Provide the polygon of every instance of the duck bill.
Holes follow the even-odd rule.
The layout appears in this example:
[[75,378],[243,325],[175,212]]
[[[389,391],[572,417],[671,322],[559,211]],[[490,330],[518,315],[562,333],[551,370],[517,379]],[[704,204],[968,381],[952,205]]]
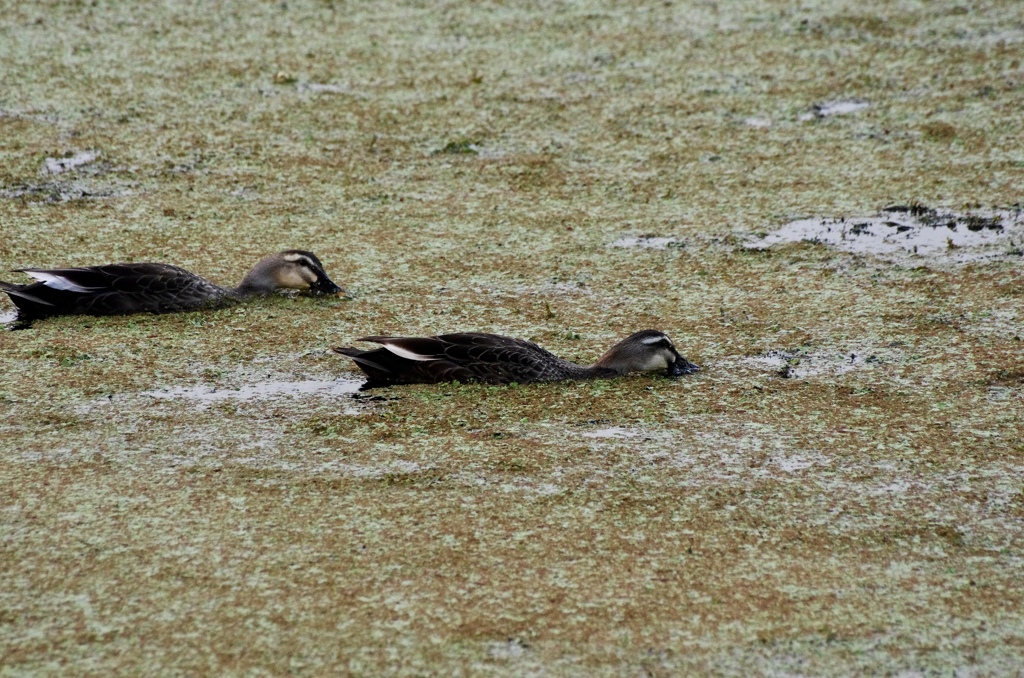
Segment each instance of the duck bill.
[[677,355],[676,360],[668,367],[666,376],[672,377],[676,377],[697,372],[701,369],[699,366],[688,361],[680,355]]
[[318,278],[316,282],[311,285],[309,292],[312,296],[324,296],[335,295],[348,296],[346,290],[336,284],[328,277],[325,275]]

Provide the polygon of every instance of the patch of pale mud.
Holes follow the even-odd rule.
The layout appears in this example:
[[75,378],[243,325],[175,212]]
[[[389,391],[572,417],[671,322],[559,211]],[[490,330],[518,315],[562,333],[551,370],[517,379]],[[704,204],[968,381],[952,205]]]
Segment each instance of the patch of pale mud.
[[860,100],[839,100],[813,104],[810,111],[799,116],[798,120],[802,122],[834,116],[851,114],[869,107],[870,103]]
[[1020,210],[994,210],[960,214],[918,206],[891,206],[874,216],[853,218],[811,218],[794,221],[763,237],[745,244],[748,249],[765,249],[777,244],[803,242],[821,243],[845,252],[876,256],[912,264],[962,264],[987,260],[1020,259],[1024,252],[1024,213]]
[[296,86],[299,91],[306,91],[315,93],[338,94],[348,94],[352,91],[350,86],[346,85],[319,83],[300,83]]
[[[629,449],[635,454],[638,465],[635,471],[638,478],[648,477],[652,483],[666,480],[665,469],[672,467],[686,473],[678,481],[687,486],[701,486],[721,481],[761,481],[771,479],[787,481],[806,477],[833,466],[834,462],[824,451],[806,449],[785,431],[769,425],[752,422],[716,423],[711,427],[706,420],[685,416],[680,418],[693,422],[681,429],[623,429],[616,427],[599,431],[615,430],[613,435],[603,435],[589,445],[596,453],[617,448]],[[599,484],[608,471],[596,468],[587,472],[589,482]],[[585,465],[580,465],[576,470],[585,470]],[[623,430],[629,435],[617,435]]]
[[866,494],[874,496],[883,495],[905,495],[914,487],[914,483],[910,480],[901,478],[893,481],[874,485],[867,490]]
[[115,168],[105,162],[99,162],[102,152],[95,150],[78,152],[69,152],[60,157],[46,157],[39,171],[41,178],[39,182],[25,182],[7,185],[0,189],[0,197],[20,200],[33,204],[51,204],[82,200],[123,197],[131,194],[138,182],[103,180],[99,178],[115,170],[123,171],[127,168]]
[[[226,457],[221,445],[223,438],[218,438],[217,433],[207,427],[184,425],[175,430],[173,443],[165,446],[118,444],[111,445],[109,438],[101,450],[81,445],[60,445],[39,449],[22,450],[15,456],[8,457],[13,461],[32,464],[44,463],[59,466],[69,466],[93,459],[120,463],[147,464],[157,472],[167,472],[179,468],[192,468],[216,466]],[[112,411],[103,413],[106,418],[119,423],[125,422],[120,433],[130,435],[139,432],[139,425],[126,420],[122,412]],[[153,465],[152,461],[159,456],[159,463]]]
[[[276,366],[294,364],[302,359],[312,355],[324,353],[322,349],[311,349],[286,353],[270,354],[253,357],[249,364],[256,365],[269,365]],[[207,367],[198,364],[191,371],[196,374],[201,374]],[[238,376],[244,378],[248,373],[239,371]]]
[[[977,620],[967,615],[960,617],[936,613],[923,628],[929,628],[928,633],[901,629],[891,632],[869,633],[863,636],[799,635],[781,639],[730,645],[727,650],[716,650],[705,657],[702,669],[695,670],[678,655],[671,655],[658,667],[663,672],[646,671],[647,675],[680,675],[705,673],[783,677],[827,675],[890,675],[905,678],[918,678],[931,675],[945,675],[961,678],[1017,674],[1020,661],[1019,653],[1012,643],[1000,643],[995,640],[1018,625],[1018,619],[995,615],[979,625]],[[908,647],[929,647],[936,649],[923,652],[907,651]]]
[[608,244],[608,247],[617,248],[633,248],[656,249],[679,248],[685,247],[685,244],[680,240],[673,237],[667,237],[652,235],[625,235]]
[[77,153],[70,153],[63,157],[58,158],[52,157],[45,158],[43,167],[41,171],[42,174],[60,174],[68,171],[72,171],[96,161],[100,156],[100,151],[85,151]]
[[768,458],[766,462],[769,466],[787,474],[793,474],[816,466],[822,468],[830,466],[830,461],[822,453],[802,452],[796,452],[791,454],[781,453]]
[[986,337],[995,337],[1005,339],[1014,339],[1020,342],[1024,337],[1024,325],[1019,312],[1015,309],[998,309],[988,310],[978,313],[971,313],[958,320],[958,326],[964,331],[976,335]]
[[613,438],[614,439],[623,439],[634,438],[641,434],[638,431],[617,426],[610,427],[583,432],[581,435],[586,438],[601,439]]
[[818,348],[806,350],[771,350],[757,356],[741,357],[726,357],[715,362],[716,369],[733,370],[739,368],[744,368],[759,372],[770,372],[784,378],[799,378],[804,379],[839,376],[858,370],[874,369],[886,363],[900,360],[901,354],[897,348],[887,347],[858,346],[844,350],[836,348]]
[[[802,491],[814,492],[832,505],[825,519],[832,529],[858,532],[873,529],[886,514],[912,503],[921,508],[923,518],[941,526],[971,517],[968,523],[983,527],[989,535],[1018,536],[1022,531],[1012,506],[1021,499],[1024,465],[1000,461],[980,464],[969,473],[925,466],[910,447],[873,451],[859,443],[869,431],[837,428],[823,433],[829,442],[813,443],[800,430],[768,423],[744,421],[736,415],[724,414],[710,421],[706,415],[682,415],[677,420],[682,426],[641,444],[634,441],[615,441],[623,448],[630,449],[637,462],[631,473],[637,482],[697,488],[761,488],[766,481],[799,486]],[[967,491],[981,499],[977,501],[957,501],[955,511],[950,509],[949,497],[960,497]],[[863,514],[857,507],[867,505],[889,508],[877,514]],[[862,447],[862,452],[851,454],[852,446]]]
[[530,649],[530,645],[524,641],[518,638],[511,638],[507,640],[487,643],[487,654],[490,659],[500,661],[506,661],[519,659],[525,656]]
[[127,185],[107,184],[99,184],[82,181],[54,181],[37,184],[19,184],[6,188],[0,189],[0,197],[11,199],[23,199],[31,204],[51,204],[82,200],[123,197],[132,194],[131,188]]
[[248,401],[284,397],[339,396],[357,393],[363,381],[359,380],[302,380],[300,381],[267,381],[243,385],[233,388],[219,388],[205,385],[183,386],[144,392],[139,395],[160,399],[166,398],[192,400],[205,407],[212,403],[227,400]]
[[425,467],[416,462],[398,459],[393,459],[372,464],[357,464],[333,460],[321,463],[308,460],[283,459],[279,457],[263,454],[255,456],[232,458],[231,463],[236,465],[281,472],[295,472],[307,475],[324,476],[334,475],[360,479],[381,479],[389,477],[398,477],[430,472],[432,467]]
[[[195,383],[170,385],[145,391],[118,393],[80,403],[75,408],[76,414],[88,414],[99,408],[112,408],[119,410],[141,407],[153,407],[157,404],[183,404],[202,411],[220,403],[265,405],[277,402],[293,403],[297,399],[320,403],[336,400],[339,414],[358,414],[362,411],[357,405],[360,388],[364,382],[359,379],[336,379],[332,375],[308,374],[297,375],[289,371],[257,372],[242,369],[230,374],[215,372],[215,380],[208,378]],[[191,370],[198,374],[208,372],[212,368],[197,365]]]
[[506,481],[495,483],[488,482],[487,478],[477,477],[475,483],[468,484],[480,487],[487,486],[506,494],[520,494],[525,496],[544,497],[554,496],[563,493],[568,489],[564,484],[550,481],[538,481],[534,478],[524,477],[518,477]]
[[[505,494],[516,494],[524,497],[543,498],[562,494],[571,489],[571,483],[567,482],[566,476],[570,474],[569,469],[559,468],[544,472],[519,473],[511,474],[505,471],[495,473],[492,469],[481,467],[467,468],[444,475],[444,479],[447,484]],[[546,436],[528,436],[539,442],[551,443],[553,438]],[[594,478],[604,478],[599,473],[595,473]]]
[[992,403],[1006,403],[1015,400],[1024,400],[1024,387],[996,386],[991,386],[986,389],[985,399]]
[[640,453],[641,457],[657,467],[672,466],[692,472],[682,479],[682,484],[695,487],[722,481],[804,480],[834,466],[835,462],[823,451],[804,449],[786,432],[769,425],[747,422],[726,427],[728,431],[713,429],[689,429],[684,432],[676,432],[658,441],[657,447],[647,447]]
[[550,296],[557,297],[571,297],[583,295],[592,295],[593,291],[582,281],[561,281],[557,282],[549,282],[532,285],[515,285],[502,289],[491,288],[483,292],[498,296],[505,296],[511,298],[517,298],[525,296],[538,297]]
[[575,282],[555,282],[544,284],[538,287],[540,290],[549,294],[566,296],[585,295],[593,294],[593,291],[589,288],[580,280]]
[[29,120],[35,122],[43,123],[53,125],[58,125],[61,121],[57,116],[53,115],[10,110],[4,109],[0,109],[0,119],[5,118]]
[[234,197],[246,201],[254,201],[260,199],[260,192],[251,187],[246,186],[240,187],[231,190],[229,194]]

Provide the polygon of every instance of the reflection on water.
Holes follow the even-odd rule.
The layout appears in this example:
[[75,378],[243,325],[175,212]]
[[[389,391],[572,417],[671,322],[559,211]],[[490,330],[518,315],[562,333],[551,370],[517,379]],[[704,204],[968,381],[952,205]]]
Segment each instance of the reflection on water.
[[204,385],[180,387],[145,392],[141,395],[164,399],[185,399],[208,403],[227,400],[249,401],[277,397],[340,396],[357,393],[362,383],[360,380],[334,380],[330,381],[304,380],[302,381],[270,381],[246,385],[235,389],[221,389]]
[[16,310],[10,310],[12,311],[0,312],[0,324],[4,325],[14,323],[17,319],[18,314]]

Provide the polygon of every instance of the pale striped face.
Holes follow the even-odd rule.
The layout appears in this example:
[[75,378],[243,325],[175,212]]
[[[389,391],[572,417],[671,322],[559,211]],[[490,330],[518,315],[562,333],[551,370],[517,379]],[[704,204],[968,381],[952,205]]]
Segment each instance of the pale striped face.
[[667,369],[670,364],[674,361],[674,356],[663,351],[659,351],[649,355],[638,370],[643,371],[655,371],[663,369]]
[[275,281],[279,287],[291,289],[308,290],[315,284],[322,272],[320,268],[306,256],[301,254],[292,253],[284,255],[282,264],[274,272]]
[[639,342],[639,346],[642,350],[641,354],[646,351],[647,355],[642,369],[649,371],[666,369],[666,376],[675,377],[700,371],[700,367],[686,360],[678,351],[670,339],[663,333],[651,330],[647,330],[631,336],[626,342],[633,340]]
[[666,369],[676,361],[677,352],[671,340],[665,335],[660,333],[640,338],[640,344],[646,348],[638,352],[638,371],[654,371]]
[[649,371],[670,370],[680,357],[670,339],[662,332],[651,330],[645,330],[629,336],[611,348],[596,364],[601,367],[613,369],[621,374],[639,371]]
[[272,274],[275,284],[280,288],[307,290],[315,295],[334,294],[345,292],[328,277],[319,259],[311,253],[297,250],[292,250],[283,253],[276,259]]

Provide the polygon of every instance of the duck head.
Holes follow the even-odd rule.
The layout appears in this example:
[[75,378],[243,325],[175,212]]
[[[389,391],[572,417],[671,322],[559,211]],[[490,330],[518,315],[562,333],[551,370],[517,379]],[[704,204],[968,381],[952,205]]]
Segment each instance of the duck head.
[[631,335],[614,346],[599,359],[595,366],[613,370],[620,374],[625,374],[638,371],[654,371],[665,370],[665,376],[675,377],[696,372],[700,367],[688,361],[677,351],[669,337],[662,332],[654,330],[645,330]]
[[269,294],[278,289],[295,289],[307,292],[314,296],[345,294],[345,290],[333,282],[326,273],[320,260],[311,252],[299,250],[290,250],[265,257],[249,272],[237,288],[239,292],[251,294]]

